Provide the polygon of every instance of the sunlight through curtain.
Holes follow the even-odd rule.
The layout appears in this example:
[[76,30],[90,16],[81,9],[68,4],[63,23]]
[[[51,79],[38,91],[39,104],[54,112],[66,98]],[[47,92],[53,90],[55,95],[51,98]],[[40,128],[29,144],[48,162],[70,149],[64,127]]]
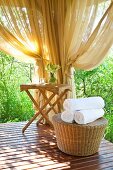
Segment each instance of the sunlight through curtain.
[[[32,1],[24,0],[1,0],[0,3],[0,49],[13,56],[23,61],[35,62],[35,64],[39,66],[38,73],[40,77],[47,77],[45,69],[46,64],[50,62],[54,64],[59,64],[61,68],[58,73],[58,83],[68,83],[70,76],[72,67],[81,69],[88,70],[92,69],[99,65],[105,57],[107,53],[113,42],[113,1],[97,0],[30,0]],[[105,2],[109,4],[105,11],[103,7],[100,12],[104,11],[99,21],[96,22],[97,15],[100,8],[104,6]]]

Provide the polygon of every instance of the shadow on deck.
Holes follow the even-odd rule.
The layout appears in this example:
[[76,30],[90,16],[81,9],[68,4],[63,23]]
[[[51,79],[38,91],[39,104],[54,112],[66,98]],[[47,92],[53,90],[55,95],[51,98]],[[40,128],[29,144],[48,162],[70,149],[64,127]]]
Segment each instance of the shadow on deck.
[[32,124],[26,131],[24,135],[22,134],[21,130],[25,123],[25,122],[19,123],[21,122],[17,123],[10,123],[0,124],[0,170],[31,170],[29,169],[36,170],[50,170],[55,169],[59,170],[63,169],[80,170],[113,170],[113,144],[105,140],[103,140],[99,149],[99,152],[94,155],[87,157],[80,157],[70,156],[61,152],[57,147],[54,132],[49,126],[45,125],[41,125],[37,127],[36,127],[35,123],[32,123]]

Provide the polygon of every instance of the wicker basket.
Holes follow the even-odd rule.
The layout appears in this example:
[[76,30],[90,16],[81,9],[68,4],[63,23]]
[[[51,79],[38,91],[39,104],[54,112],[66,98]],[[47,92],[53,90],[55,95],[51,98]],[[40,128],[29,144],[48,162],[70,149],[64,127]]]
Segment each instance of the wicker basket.
[[79,125],[75,123],[72,124],[64,122],[61,119],[61,114],[58,114],[53,116],[52,120],[54,127],[56,135],[57,143],[59,149],[65,153],[72,155],[81,156],[86,156],[94,154],[97,152],[101,141],[104,134],[105,127],[107,126],[107,120],[103,118],[101,118],[93,122],[86,125]]

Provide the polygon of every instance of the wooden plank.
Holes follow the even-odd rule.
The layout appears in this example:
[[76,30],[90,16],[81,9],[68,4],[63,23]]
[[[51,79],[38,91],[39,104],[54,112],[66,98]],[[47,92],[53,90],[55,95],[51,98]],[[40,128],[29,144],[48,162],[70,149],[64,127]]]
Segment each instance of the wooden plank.
[[30,169],[35,170],[36,169],[43,170],[60,169],[81,170],[113,170],[113,144],[105,140],[103,140],[99,149],[99,152],[91,156],[83,157],[70,156],[60,151],[57,146],[56,141],[55,135],[53,129],[50,128],[50,126],[44,125],[39,125],[38,128],[34,122],[26,131],[26,133],[24,136],[21,132],[22,127],[26,124],[26,122],[22,122],[20,123],[10,123],[0,124],[0,170],[11,170],[15,169],[20,170],[26,170]]

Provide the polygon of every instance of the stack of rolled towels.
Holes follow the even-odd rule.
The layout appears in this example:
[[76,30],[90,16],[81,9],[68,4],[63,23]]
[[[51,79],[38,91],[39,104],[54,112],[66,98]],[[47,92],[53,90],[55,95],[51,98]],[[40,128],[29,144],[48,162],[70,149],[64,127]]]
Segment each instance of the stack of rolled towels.
[[71,123],[75,122],[79,124],[85,124],[90,123],[94,121],[99,118],[103,117],[104,113],[103,107],[104,109],[105,104],[104,100],[100,97],[89,97],[87,98],[71,99],[66,99],[63,104],[64,111],[61,114],[61,119],[65,122]]

